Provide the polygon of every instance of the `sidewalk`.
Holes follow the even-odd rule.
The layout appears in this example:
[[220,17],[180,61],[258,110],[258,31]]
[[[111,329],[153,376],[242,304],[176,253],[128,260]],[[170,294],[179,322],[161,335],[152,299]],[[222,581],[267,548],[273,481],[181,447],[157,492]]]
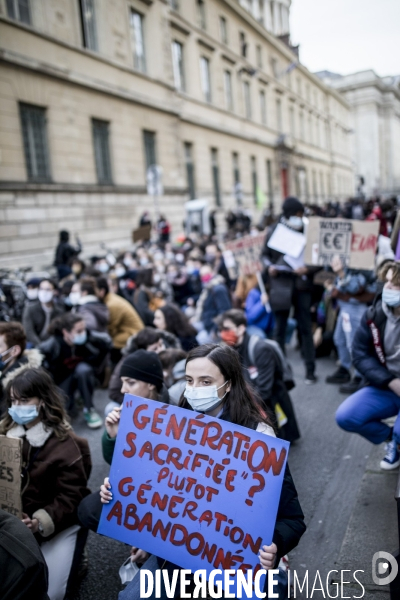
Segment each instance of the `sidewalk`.
[[[365,588],[364,600],[390,600],[389,586],[377,586],[372,579],[372,556],[379,551],[395,552],[398,547],[396,502],[394,496],[399,470],[389,471],[384,471],[379,468],[379,463],[383,455],[383,446],[372,446],[365,473],[360,484],[355,505],[347,529],[336,566],[338,570],[345,569],[353,572],[359,569],[365,571],[357,576]],[[360,587],[356,585],[350,588],[350,584],[344,587],[344,596],[360,596],[361,592]],[[335,581],[339,581],[336,576]]]

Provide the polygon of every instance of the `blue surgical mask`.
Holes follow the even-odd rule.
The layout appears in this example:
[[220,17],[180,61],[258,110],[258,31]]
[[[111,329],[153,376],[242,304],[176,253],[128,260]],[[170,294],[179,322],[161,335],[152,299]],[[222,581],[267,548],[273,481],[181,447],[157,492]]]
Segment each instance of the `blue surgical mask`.
[[85,329],[85,331],[79,334],[76,334],[73,339],[73,344],[76,345],[83,345],[86,343],[87,339],[87,332]]
[[15,423],[17,423],[21,425],[25,425],[31,422],[36,419],[39,415],[38,406],[34,405],[31,406],[13,406],[8,409],[9,414]]
[[395,308],[399,307],[400,305],[400,290],[386,289],[385,287],[382,292],[382,299],[385,304],[390,307]]
[[216,385],[204,387],[195,387],[187,385],[184,392],[184,395],[193,410],[200,412],[208,412],[214,409],[221,404],[227,392],[220,398],[217,391],[228,383],[227,381],[218,388],[217,389]]
[[6,367],[8,363],[12,360],[12,356],[11,356],[5,360],[3,360],[3,357],[9,353],[14,347],[15,346],[13,346],[9,348],[1,354],[0,355],[0,372],[2,372]]
[[301,230],[303,226],[303,221],[301,217],[297,216],[290,216],[288,220],[288,222],[289,226],[297,230]]

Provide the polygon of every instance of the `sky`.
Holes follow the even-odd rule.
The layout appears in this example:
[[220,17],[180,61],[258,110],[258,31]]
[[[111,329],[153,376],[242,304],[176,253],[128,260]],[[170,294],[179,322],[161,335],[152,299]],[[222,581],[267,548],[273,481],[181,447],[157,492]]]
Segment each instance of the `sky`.
[[362,70],[372,69],[380,76],[400,74],[400,0],[292,0],[290,18],[291,40],[294,45],[300,44],[300,61],[312,72],[327,70],[345,75]]

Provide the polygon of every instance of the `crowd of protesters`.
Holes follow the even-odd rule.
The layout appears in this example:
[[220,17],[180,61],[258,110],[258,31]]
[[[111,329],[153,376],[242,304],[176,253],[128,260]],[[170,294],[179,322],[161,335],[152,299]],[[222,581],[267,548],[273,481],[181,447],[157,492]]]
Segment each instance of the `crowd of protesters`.
[[[111,493],[107,478],[100,492],[87,489],[92,462],[87,441],[75,435],[71,425],[81,409],[88,428],[103,429],[102,446],[105,463],[111,464],[120,419],[123,395],[127,393],[193,410],[294,442],[301,437],[290,395],[295,383],[285,352],[290,341],[300,349],[306,385],[318,384],[317,358],[330,355],[336,369],[326,380],[348,396],[337,411],[337,424],[347,431],[357,433],[376,444],[387,442],[381,469],[393,469],[400,465],[400,420],[391,427],[382,421],[400,412],[400,214],[395,201],[349,201],[345,205],[305,206],[292,196],[285,200],[277,220],[267,210],[257,229],[243,210],[227,214],[227,240],[268,228],[262,255],[262,288],[256,274],[242,276],[226,265],[223,250],[215,235],[190,234],[171,244],[169,222],[162,216],[157,223],[157,241],[146,240],[115,254],[108,252],[83,261],[81,242],[71,245],[67,231],[61,231],[54,263],[58,276],[27,280],[27,297],[21,321],[0,322],[0,435],[22,438],[22,523],[0,510],[0,531],[16,539],[21,555],[31,546],[30,556],[36,569],[33,576],[26,561],[16,561],[0,542],[0,562],[7,566],[8,577],[0,585],[2,598],[62,599],[81,567],[88,530],[97,530],[102,504],[110,501]],[[285,256],[267,245],[278,223],[296,232],[305,232],[309,215],[380,221],[380,234],[375,271],[349,269],[337,256],[325,267],[282,268]],[[267,569],[277,567],[285,555],[297,545],[306,527],[290,471],[287,466],[272,545],[260,550],[260,564]],[[157,569],[161,559],[133,547],[131,558],[151,569]],[[95,389],[108,389],[109,400],[103,416],[96,407]],[[120,595],[121,600],[139,599],[137,582],[132,581]],[[143,213],[139,226],[152,226],[148,213]],[[39,543],[42,554],[34,547],[31,532]]]

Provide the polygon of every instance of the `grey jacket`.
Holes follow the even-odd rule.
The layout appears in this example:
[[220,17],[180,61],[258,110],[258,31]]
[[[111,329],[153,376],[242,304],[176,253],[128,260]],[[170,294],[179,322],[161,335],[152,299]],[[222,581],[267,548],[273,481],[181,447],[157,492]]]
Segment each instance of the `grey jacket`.
[[[46,320],[46,316],[39,300],[36,301],[30,302],[25,305],[22,318],[22,323],[26,333],[27,341],[36,346],[49,337],[47,333],[41,334]],[[64,313],[65,309],[63,305],[55,302],[53,304],[53,309],[50,316],[50,321]]]

